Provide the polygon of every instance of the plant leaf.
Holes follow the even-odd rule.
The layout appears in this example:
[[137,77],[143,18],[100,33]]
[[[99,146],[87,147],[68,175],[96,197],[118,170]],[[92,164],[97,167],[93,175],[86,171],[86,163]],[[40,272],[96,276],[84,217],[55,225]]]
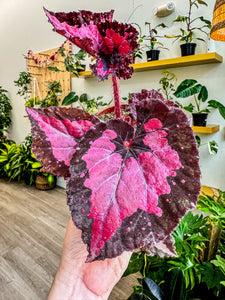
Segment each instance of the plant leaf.
[[205,102],[208,98],[208,91],[206,87],[205,86],[201,86],[200,92],[199,92],[198,96],[198,100],[201,100],[199,101]]
[[201,88],[201,85],[197,84],[196,86],[197,81],[193,79],[187,79],[183,81],[182,81],[180,85],[177,88],[177,89],[174,94],[177,98],[185,98],[193,95],[200,92]]
[[73,92],[71,92],[66,96],[65,97],[62,102],[62,105],[71,105],[73,103],[78,101],[79,99],[80,98],[76,95],[75,94],[77,93]]
[[198,164],[198,153],[194,136],[186,116],[182,111],[173,106],[169,107],[161,101],[152,99],[148,101],[141,101],[137,107],[137,126],[136,130],[126,122],[119,119],[111,120],[106,123],[100,123],[86,133],[76,146],[76,151],[71,161],[70,171],[71,177],[68,181],[67,188],[68,202],[75,225],[82,230],[82,236],[84,243],[88,244],[89,255],[87,261],[100,260],[107,257],[111,258],[119,255],[126,250],[132,250],[157,243],[164,242],[164,252],[175,252],[171,248],[171,244],[167,245],[165,241],[186,211],[195,205],[200,188],[200,172]]
[[54,174],[52,175],[68,177],[69,175],[69,170],[70,160],[75,151],[75,147],[77,143],[83,135],[90,127],[99,122],[97,118],[81,110],[75,108],[57,107],[52,107],[40,109],[37,109],[26,107],[27,113],[28,113],[32,128],[31,130],[33,139],[32,150],[38,160],[48,172]]
[[144,290],[149,290],[151,293],[154,298],[155,296],[155,299],[159,300],[163,300],[163,297],[164,295],[160,287],[151,279],[147,277],[146,277],[142,279],[142,282]]

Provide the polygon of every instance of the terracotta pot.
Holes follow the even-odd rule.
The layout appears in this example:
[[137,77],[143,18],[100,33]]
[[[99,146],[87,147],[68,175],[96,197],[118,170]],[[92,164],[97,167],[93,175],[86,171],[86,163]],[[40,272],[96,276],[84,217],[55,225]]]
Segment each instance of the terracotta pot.
[[[110,106],[104,109],[97,113],[99,114],[97,114],[98,116],[114,112],[114,107],[116,106],[112,105],[114,106]],[[127,105],[128,104],[125,103],[121,104],[121,109],[124,109]]]

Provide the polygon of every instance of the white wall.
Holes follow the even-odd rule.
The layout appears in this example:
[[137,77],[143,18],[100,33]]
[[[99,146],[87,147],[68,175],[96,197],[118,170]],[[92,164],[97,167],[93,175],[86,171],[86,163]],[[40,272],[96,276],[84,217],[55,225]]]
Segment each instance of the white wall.
[[[25,113],[24,106],[24,99],[16,95],[17,89],[12,82],[18,78],[19,72],[26,70],[26,64],[23,56],[30,49],[36,52],[47,50],[59,46],[64,40],[64,38],[52,31],[52,27],[48,22],[42,8],[44,6],[48,9],[54,11],[75,11],[79,9],[85,9],[92,10],[97,12],[115,9],[115,19],[125,23],[135,8],[137,8],[129,22],[135,22],[140,24],[144,33],[147,33],[144,25],[145,21],[150,21],[155,25],[163,21],[169,28],[164,30],[162,34],[176,34],[179,30],[179,26],[171,21],[179,14],[184,14],[187,9],[188,0],[179,1],[175,0],[176,8],[175,12],[171,15],[165,18],[159,19],[153,15],[153,8],[167,2],[166,0],[109,0],[105,1],[95,0],[78,0],[74,1],[64,0],[38,0],[34,1],[26,0],[0,0],[0,36],[1,40],[0,53],[0,85],[7,89],[11,98],[13,107],[13,124],[10,133],[11,138],[20,143],[30,131],[30,127],[28,119],[24,117]],[[215,139],[219,144],[219,152],[215,157],[210,156],[206,146],[200,147],[200,162],[202,173],[202,184],[217,187],[225,191],[225,169],[223,166],[225,162],[224,121],[217,112],[213,112],[209,117],[209,123],[220,124],[221,128],[220,132],[210,135],[201,135],[203,144],[210,140]],[[169,70],[176,74],[179,83],[186,78],[193,78],[206,85],[209,91],[209,95],[211,99],[215,99],[220,101],[225,105],[224,93],[225,79],[225,68],[224,63],[181,68],[177,68]],[[150,89],[159,87],[159,80],[161,76],[161,70],[134,74],[131,80],[125,81],[121,81],[121,95],[126,97],[129,92],[138,92],[143,88]],[[112,96],[110,82],[98,83],[96,79],[80,79],[74,78],[72,81],[73,90],[79,93],[86,92],[91,96],[96,96],[103,95],[110,100]],[[180,56],[179,42],[174,43],[170,40],[163,40],[170,51],[161,51],[160,59]],[[212,19],[214,0],[208,0],[209,5],[207,8],[202,5],[195,15],[202,15],[207,19]],[[213,46],[218,53],[224,55],[225,43],[221,42],[215,42]],[[208,44],[200,42],[195,54],[207,52]]]

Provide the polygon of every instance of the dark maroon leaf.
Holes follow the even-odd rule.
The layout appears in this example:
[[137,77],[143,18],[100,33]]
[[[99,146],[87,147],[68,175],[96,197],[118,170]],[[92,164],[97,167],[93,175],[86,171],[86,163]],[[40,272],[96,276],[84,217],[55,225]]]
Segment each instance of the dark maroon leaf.
[[179,106],[175,103],[174,102],[169,100],[165,100],[162,94],[159,92],[153,89],[149,91],[149,90],[144,89],[140,92],[142,93],[131,93],[131,97],[128,102],[128,108],[134,119],[136,119],[137,118],[136,105],[140,102],[144,100],[155,99],[161,100],[162,101],[168,105],[166,106],[173,106],[179,108]]
[[36,157],[47,171],[53,175],[67,177],[69,176],[69,170],[70,160],[75,151],[75,146],[82,136],[95,124],[99,122],[99,119],[81,110],[75,108],[53,107],[37,109],[26,107],[30,120],[32,126],[31,130],[33,139],[32,149]]
[[64,36],[73,43],[97,59],[95,64],[91,66],[94,75],[95,75],[101,80],[107,79],[109,74],[111,73],[119,78],[129,79],[134,71],[129,65],[133,63],[133,52],[140,46],[137,42],[138,36],[138,32],[132,25],[119,23],[116,21],[112,21],[113,11],[99,14],[88,11],[84,11],[65,13],[54,13],[45,9],[45,12],[55,31]]
[[198,152],[194,136],[186,115],[179,109],[173,106],[168,106],[160,100],[151,99],[147,101],[143,100],[137,104],[137,130],[121,119],[111,120],[106,123],[100,123],[88,131],[78,143],[76,147],[76,151],[71,161],[70,171],[71,177],[68,181],[67,187],[68,201],[74,222],[78,228],[82,229],[82,239],[88,246],[89,255],[86,261],[100,260],[117,256],[124,251],[147,247],[151,253],[160,254],[169,254],[174,253],[170,234],[178,224],[181,217],[185,214],[187,210],[195,206],[200,189],[200,172],[198,164]]

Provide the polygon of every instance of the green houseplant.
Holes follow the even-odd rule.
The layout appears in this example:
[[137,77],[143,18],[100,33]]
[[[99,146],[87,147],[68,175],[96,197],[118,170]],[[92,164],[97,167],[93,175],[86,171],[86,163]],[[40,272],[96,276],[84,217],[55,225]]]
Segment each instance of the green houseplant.
[[76,53],[71,53],[66,56],[64,62],[65,67],[67,71],[73,74],[77,77],[79,77],[79,72],[84,71],[85,69],[85,65],[81,63],[84,62],[85,58],[87,54],[85,51],[81,50],[80,50]]
[[[182,33],[175,35],[165,35],[165,37],[170,38],[175,38],[175,41],[179,40],[184,43],[180,45],[181,49],[181,55],[184,56],[191,55],[195,54],[196,43],[193,43],[193,39],[199,40],[201,41],[205,41],[205,39],[203,39],[197,36],[196,32],[201,32],[207,35],[208,33],[206,30],[211,28],[211,22],[202,16],[192,18],[193,8],[197,8],[198,9],[200,4],[201,5],[208,6],[208,5],[205,1],[201,0],[188,0],[189,2],[189,8],[187,14],[183,15],[180,15],[172,22],[181,23],[185,26],[180,27],[180,32]],[[198,21],[200,24],[202,25],[198,25]]]
[[162,93],[165,98],[165,99],[169,100],[173,100],[173,94],[175,91],[175,84],[177,81],[176,75],[168,70],[164,70],[161,74],[164,75],[160,78],[159,83],[161,87],[157,90]]
[[16,87],[17,86],[19,88],[17,94],[21,96],[24,96],[24,99],[27,101],[29,97],[26,95],[29,93],[31,86],[30,87],[32,79],[30,72],[23,71],[19,73],[19,77],[18,79],[14,81]]
[[164,47],[163,43],[162,43],[158,41],[159,38],[163,38],[163,36],[158,35],[158,28],[164,28],[168,27],[163,23],[160,23],[154,27],[153,28],[150,22],[145,22],[145,26],[146,24],[148,27],[148,34],[147,36],[143,36],[143,41],[148,41],[148,44],[145,44],[145,47],[149,49],[149,50],[146,51],[147,59],[147,61],[159,60],[160,47],[162,49],[168,49]]
[[3,89],[0,85],[0,143],[3,142],[4,138],[4,131],[10,126],[11,122],[10,114],[12,109],[12,107],[10,103],[10,101],[6,93],[7,93],[7,90]]
[[[203,193],[199,198],[197,208],[207,213],[205,217],[200,212],[194,216],[192,212],[186,214],[179,225],[175,230],[173,234],[175,241],[175,245],[178,257],[173,257],[161,258],[156,256],[148,257],[144,252],[134,253],[132,256],[128,267],[124,274],[126,276],[132,273],[140,272],[143,277],[139,280],[140,286],[135,286],[134,291],[129,300],[147,299],[162,300],[176,300],[180,299],[184,300],[195,299],[197,298],[203,300],[213,299],[225,300],[224,287],[224,282],[225,278],[224,267],[225,249],[224,245],[225,231],[225,215],[224,213],[225,203],[224,199],[225,193],[217,189],[212,197]],[[147,287],[143,280],[149,278],[159,286],[150,285]],[[158,291],[154,298],[149,293],[149,289],[151,293],[155,290]],[[170,289],[168,289],[168,272],[171,272],[169,280],[170,284]],[[162,297],[159,297],[159,287],[161,290]]]
[[[180,83],[176,90],[174,94],[175,97],[180,98],[186,98],[192,96],[193,96],[193,99],[188,105],[184,106],[182,104],[178,103],[183,109],[187,111],[192,113],[193,119],[193,125],[196,126],[206,126],[206,121],[208,113],[209,113],[214,109],[218,109],[219,112],[221,116],[225,119],[225,108],[223,104],[215,100],[208,100],[208,91],[206,87],[195,80],[193,79],[186,79]],[[201,106],[204,105],[204,107]]]

